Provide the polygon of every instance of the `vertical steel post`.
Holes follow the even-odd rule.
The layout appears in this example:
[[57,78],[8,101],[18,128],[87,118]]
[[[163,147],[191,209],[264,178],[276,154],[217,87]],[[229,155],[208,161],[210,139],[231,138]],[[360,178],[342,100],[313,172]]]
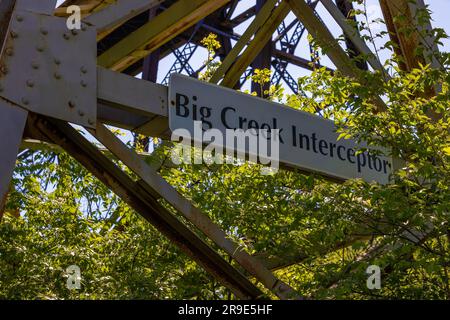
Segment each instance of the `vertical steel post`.
[[[160,52],[160,48],[158,48],[145,58],[143,62],[142,79],[156,83],[157,81]],[[144,147],[145,151],[149,151],[150,139],[149,137],[145,137],[141,139],[136,135],[134,140]],[[153,19],[157,15],[158,7],[155,7],[149,10],[149,21]]]
[[[258,69],[271,69],[272,45],[272,40],[269,40],[268,42],[255,59],[252,64],[253,70]],[[260,97],[264,97],[268,96],[264,94],[264,91],[269,90],[270,86],[270,83],[267,83],[261,88],[258,83],[252,82],[251,87],[252,92],[256,92]],[[257,0],[256,7],[256,11],[259,12],[265,4],[266,0]]]
[[[354,8],[352,3],[348,0],[336,0],[336,4],[339,9],[346,18],[352,20],[356,23],[356,16],[350,16],[350,14]],[[345,36],[346,46],[349,51],[349,55],[352,59],[356,58],[362,54],[360,51],[348,36]],[[359,69],[364,70],[368,70],[368,64],[364,61],[357,61],[356,64]],[[359,31],[356,27],[355,32],[359,37]]]
[[0,98],[0,180],[0,220],[1,220],[8,192],[9,192],[10,184],[17,156],[22,139],[24,129],[28,113],[24,110],[15,106]]

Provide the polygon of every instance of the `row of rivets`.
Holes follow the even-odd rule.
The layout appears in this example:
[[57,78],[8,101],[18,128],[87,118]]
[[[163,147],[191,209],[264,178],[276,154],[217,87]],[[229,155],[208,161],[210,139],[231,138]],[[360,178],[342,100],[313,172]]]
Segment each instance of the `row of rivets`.
[[[39,62],[34,61],[30,64],[34,70],[38,70],[40,67]],[[15,31],[11,29],[10,34],[11,38],[15,39],[19,37],[19,34]],[[34,88],[35,84],[33,80],[30,79],[26,81],[26,85],[31,88]],[[11,56],[15,53],[12,48],[7,48],[5,52],[7,56]],[[43,52],[45,49],[44,45],[40,44],[35,47],[38,52]],[[9,73],[7,67],[3,65],[0,67],[0,71],[5,74]],[[27,97],[23,97],[21,100],[24,105],[28,105],[31,103]],[[40,33],[45,36],[48,35],[49,31],[43,27],[40,29]],[[70,100],[68,103],[69,108],[73,109],[77,106],[74,101]],[[54,79],[60,80],[63,76],[58,72],[54,72]],[[84,65],[80,69],[81,73],[85,74],[88,73],[88,69]],[[18,15],[17,14],[16,19],[18,22],[22,22],[24,20],[24,16]],[[66,32],[63,34],[63,38],[70,41],[70,34]],[[80,83],[82,87],[87,87],[88,83],[82,79]],[[61,65],[61,61],[56,57],[53,62],[57,65]],[[81,117],[85,117],[85,113],[80,109],[77,114]],[[75,29],[71,30],[71,34],[75,36],[78,35],[78,31]],[[82,24],[81,30],[86,32],[87,28],[86,25]],[[95,124],[94,120],[88,119],[88,123],[91,125]],[[3,87],[0,85],[0,92],[3,91]]]

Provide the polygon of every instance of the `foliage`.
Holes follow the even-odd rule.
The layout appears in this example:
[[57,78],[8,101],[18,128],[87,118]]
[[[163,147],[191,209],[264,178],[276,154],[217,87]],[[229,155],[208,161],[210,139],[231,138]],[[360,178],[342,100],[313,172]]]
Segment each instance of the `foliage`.
[[206,67],[206,71],[199,74],[199,79],[206,81],[208,81],[212,76],[220,65],[220,62],[214,60],[216,55],[216,50],[220,49],[221,45],[217,38],[216,34],[211,33],[200,42],[204,45],[208,52],[208,58],[205,62]]
[[[257,255],[277,270],[275,274],[307,297],[326,299],[413,299],[450,299],[449,276],[450,143],[449,60],[444,53],[440,58],[441,69],[433,69],[424,64],[410,72],[401,71],[397,56],[385,63],[390,74],[364,72],[364,84],[322,68],[299,80],[302,95],[287,95],[284,99],[290,107],[309,112],[318,112],[321,116],[334,120],[342,137],[367,141],[369,145],[383,146],[392,151],[392,156],[402,161],[389,186],[355,179],[339,184],[291,170],[281,170],[275,175],[261,176],[259,165],[248,163],[236,165],[161,165],[159,173],[183,195],[191,200],[249,252]],[[217,283],[73,160],[64,153],[25,150],[20,156],[14,179],[14,189],[9,199],[7,214],[0,225],[0,298],[19,299],[83,299],[230,298],[229,292]],[[80,266],[83,280],[81,291],[69,291],[65,285],[65,268],[73,264]],[[382,270],[382,289],[370,291],[366,285],[368,265],[378,265]],[[161,143],[147,159],[152,163],[161,163],[169,157],[172,145]],[[213,35],[204,41],[209,53],[208,63],[212,61],[218,46]],[[267,70],[255,72],[253,80],[263,85],[271,75]],[[381,97],[387,107],[385,111],[376,112],[373,96]],[[271,99],[283,99],[283,93],[275,87]],[[207,68],[210,76],[216,64]],[[436,94],[430,94],[431,88],[439,88]]]

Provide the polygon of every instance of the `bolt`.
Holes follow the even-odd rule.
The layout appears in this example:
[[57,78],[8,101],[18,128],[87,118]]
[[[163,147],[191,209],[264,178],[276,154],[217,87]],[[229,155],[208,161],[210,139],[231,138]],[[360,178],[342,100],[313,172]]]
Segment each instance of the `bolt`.
[[61,77],[62,77],[60,73],[56,72],[55,71],[54,76],[56,79],[61,79]]
[[5,51],[6,55],[11,56],[13,55],[13,49],[11,48],[7,48]]
[[173,105],[174,107],[175,103],[172,99],[171,104],[172,105]]
[[64,39],[69,40],[70,38],[70,37],[68,33],[64,33],[63,35]]
[[44,29],[46,28],[41,28],[40,32],[41,30],[41,34],[46,35],[48,34],[48,30]]
[[17,21],[22,22],[23,21],[23,17],[21,15],[17,15],[16,18]]
[[75,103],[73,101],[69,101],[68,104],[71,109],[75,108]]
[[38,45],[36,48],[37,51],[42,52],[44,51],[44,46],[42,45]]
[[82,73],[86,74],[88,71],[86,67],[84,66],[83,65],[80,69]]
[[21,100],[24,105],[28,105],[29,104],[29,100],[26,98],[24,96]]
[[31,67],[32,65],[32,68],[36,70],[39,69],[40,66],[39,65],[37,62],[32,62]]
[[81,86],[83,87],[87,87],[87,82],[83,80],[81,82]]
[[10,34],[11,38],[16,39],[14,38],[18,38],[18,33],[12,30],[11,29]]
[[56,59],[55,57],[54,62],[56,65],[60,65],[61,63],[61,62],[57,57]]
[[27,80],[26,85],[27,83],[27,86],[31,88],[34,87],[34,82],[31,80]]
[[79,32],[75,29],[72,29],[71,31],[74,36],[76,36],[78,33]]
[[80,117],[83,117],[85,115],[83,111],[79,110],[78,113]]

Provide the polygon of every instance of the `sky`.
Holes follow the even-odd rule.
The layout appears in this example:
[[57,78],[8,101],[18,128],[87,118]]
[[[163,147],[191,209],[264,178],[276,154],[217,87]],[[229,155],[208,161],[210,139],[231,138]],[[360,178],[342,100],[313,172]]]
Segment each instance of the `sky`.
[[[432,12],[432,26],[441,28],[450,34],[450,21],[449,17],[450,7],[450,0],[424,0]],[[325,22],[332,33],[337,37],[343,32],[340,29],[321,4],[319,4],[316,10]],[[369,20],[374,20],[378,18],[382,18],[382,14],[377,0],[366,0],[368,12]],[[174,62],[174,56],[169,56],[162,60],[159,67],[158,82],[162,81]],[[191,64],[194,70],[200,67],[207,58],[206,50],[199,48],[191,60]],[[305,35],[297,48],[296,55],[309,59],[309,48]],[[237,15],[256,3],[256,0],[242,0],[238,6],[235,13]],[[309,72],[298,67],[290,65],[288,70],[294,78],[308,74]],[[241,35],[252,21],[250,20],[240,26],[234,31]],[[450,40],[446,40],[440,49],[443,51],[450,51]],[[334,66],[326,56],[321,59],[321,64],[331,67]],[[379,24],[372,24],[371,27],[375,33],[382,30]],[[287,23],[296,18],[291,12],[287,18]],[[387,53],[380,52],[382,60],[387,57]],[[382,45],[384,40],[380,39],[377,43],[378,47]],[[58,5],[62,3],[65,0],[58,0]]]

